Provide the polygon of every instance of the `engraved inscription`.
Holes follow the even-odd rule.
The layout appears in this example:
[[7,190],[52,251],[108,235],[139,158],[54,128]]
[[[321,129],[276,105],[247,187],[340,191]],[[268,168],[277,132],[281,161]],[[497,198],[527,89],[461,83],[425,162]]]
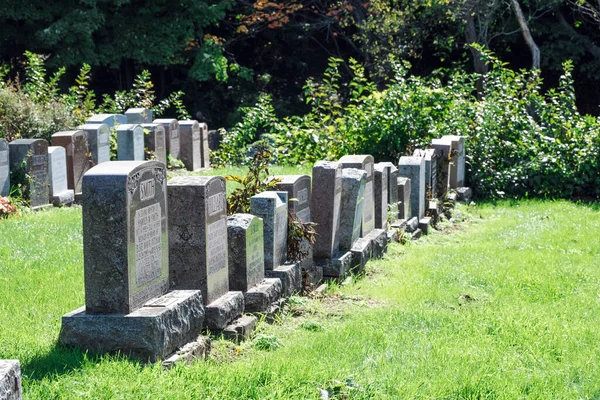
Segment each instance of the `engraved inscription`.
[[248,226],[246,241],[247,239],[246,255],[248,276],[254,276],[255,271],[259,271],[264,269],[264,257],[263,234],[262,226],[258,220],[256,220]]
[[225,193],[221,192],[211,196],[207,199],[207,203],[208,215],[212,216],[225,210]]
[[135,214],[135,256],[136,284],[140,286],[155,279],[161,275],[162,269],[162,246],[161,223],[161,208],[159,202],[137,210]]
[[307,202],[308,200],[308,190],[309,189],[305,188],[298,191],[298,197],[297,195],[298,201],[298,205],[301,205]]
[[226,241],[227,235],[227,227],[226,218],[222,218],[208,225],[207,230],[207,263],[209,274],[214,274],[226,267],[227,263]]
[[140,199],[141,201],[145,201],[151,199],[153,199],[155,195],[155,180],[153,179],[148,179],[150,180],[145,180],[140,183]]
[[47,156],[45,155],[33,155],[31,158],[31,160],[32,166],[36,167],[37,166],[42,166],[46,164],[47,162]]

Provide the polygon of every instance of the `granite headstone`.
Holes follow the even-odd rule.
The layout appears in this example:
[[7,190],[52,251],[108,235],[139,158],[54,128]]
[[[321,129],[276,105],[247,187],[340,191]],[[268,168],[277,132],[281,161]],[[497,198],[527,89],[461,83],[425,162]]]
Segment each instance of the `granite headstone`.
[[97,165],[101,163],[111,161],[110,148],[110,136],[111,128],[105,124],[92,124],[88,123],[77,128],[87,132],[88,147],[92,157],[93,165]]
[[410,201],[411,205],[410,210],[410,217],[417,217],[419,220],[425,216],[425,200],[426,196],[425,189],[425,157],[413,157],[402,156],[399,161],[399,175],[402,177],[409,178],[411,182],[411,196]]
[[231,290],[246,292],[264,279],[264,252],[263,229],[263,221],[259,218],[250,214],[233,214],[227,218],[228,232],[229,258],[229,286]]
[[67,180],[68,188],[74,191],[75,195],[80,195],[82,191],[82,179],[84,174],[91,166],[87,136],[87,132],[83,130],[78,130],[74,131],[69,131],[59,132],[52,135],[52,145],[64,147],[66,151],[67,175]]
[[41,139],[18,139],[9,143],[10,155],[10,179],[12,185],[16,185],[21,184],[24,189],[24,197],[30,200],[30,206],[34,209],[45,206],[49,204],[49,194],[48,175],[47,171],[48,165],[48,141]]
[[210,154],[209,137],[209,133],[207,124],[203,122],[200,123],[201,137],[201,148],[202,168],[206,169],[210,169]]
[[370,155],[347,155],[340,158],[339,162],[342,166],[342,168],[353,168],[365,170],[367,174],[367,179],[365,187],[365,194],[363,206],[363,220],[361,230],[361,237],[365,236],[375,228],[375,210],[374,187],[374,158]]
[[167,163],[167,156],[166,145],[165,130],[162,125],[151,123],[146,124],[141,125],[144,131],[145,146],[147,150],[153,153],[157,161],[159,161],[166,165]]
[[48,162],[49,188],[50,202],[56,206],[59,206],[72,203],[75,199],[74,191],[68,188],[67,181],[67,160],[65,148],[60,146],[48,146]]
[[411,200],[411,179],[403,177],[398,177],[396,181],[397,183],[398,201],[398,218],[401,219],[407,220],[411,218],[411,210],[410,206]]
[[127,119],[127,124],[145,124],[152,123],[153,117],[153,112],[151,109],[143,108],[129,108],[124,114]]
[[194,120],[179,121],[180,149],[180,159],[188,171],[196,171],[202,169],[201,138],[201,131],[200,124]]
[[153,123],[161,125],[164,127],[165,131],[166,144],[167,152],[172,158],[176,159],[180,159],[180,143],[179,126],[179,122],[175,119],[155,119]]
[[361,230],[365,188],[366,182],[366,171],[353,168],[344,168],[342,171],[342,190],[340,210],[339,247],[341,251],[347,251],[351,250],[352,246],[360,236]]
[[374,192],[375,204],[375,229],[387,229],[388,225],[387,217],[388,215],[388,180],[390,168],[389,166],[383,163],[377,163],[375,166]]
[[450,161],[451,165],[449,175],[449,187],[453,189],[465,186],[465,137],[461,136],[448,135],[442,137],[442,139],[450,142],[452,152],[451,154]]
[[111,128],[115,127],[119,125],[127,124],[127,116],[120,114],[113,114],[104,113],[100,114],[95,114],[86,120],[86,124],[106,124]]
[[288,202],[288,196],[287,192],[273,191],[266,191],[250,197],[250,213],[263,219],[263,231],[265,270],[272,270],[284,264],[287,259]]
[[144,161],[144,132],[142,126],[135,124],[124,124],[117,127],[117,156],[118,160],[123,161],[131,160],[132,161]]
[[316,242],[313,248],[313,257],[320,259],[332,259],[339,249],[340,210],[342,189],[342,166],[339,162],[319,161],[313,166],[312,173],[311,216],[313,221],[317,224],[315,228],[317,235]]
[[10,171],[9,167],[10,161],[10,154],[8,142],[4,139],[0,139],[0,196],[8,196],[10,193]]

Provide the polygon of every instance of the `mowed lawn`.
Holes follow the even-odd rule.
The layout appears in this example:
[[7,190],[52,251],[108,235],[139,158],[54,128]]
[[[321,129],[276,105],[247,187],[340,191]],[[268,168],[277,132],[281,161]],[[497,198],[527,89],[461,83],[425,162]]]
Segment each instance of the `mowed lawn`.
[[461,212],[470,215],[469,221],[443,233],[436,232],[416,243],[390,245],[386,259],[369,262],[366,276],[343,286],[332,286],[323,298],[294,297],[274,324],[260,323],[255,339],[236,346],[216,339],[210,360],[165,370],[159,365],[144,366],[119,356],[96,356],[56,345],[62,315],[84,304],[81,208],[57,209],[0,221],[0,358],[21,359],[25,399],[141,399],[229,399],[409,398],[436,399],[600,398],[600,215],[597,205],[584,205],[567,202],[524,201],[461,207]]

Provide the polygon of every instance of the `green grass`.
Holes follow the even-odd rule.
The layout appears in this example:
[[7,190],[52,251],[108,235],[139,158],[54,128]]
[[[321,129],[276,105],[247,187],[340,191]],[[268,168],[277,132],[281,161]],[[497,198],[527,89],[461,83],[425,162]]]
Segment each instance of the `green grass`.
[[477,218],[450,232],[436,233],[407,246],[391,245],[386,259],[369,262],[367,276],[344,286],[333,286],[324,299],[292,298],[287,309],[274,324],[261,323],[255,339],[238,346],[216,340],[211,359],[165,371],[159,366],[142,366],[136,362],[114,356],[93,356],[56,346],[61,316],[84,303],[80,209],[57,209],[0,221],[0,357],[21,359],[25,399],[71,398],[178,399],[200,398],[319,399],[324,389],[340,398],[497,399],[540,398],[598,398],[600,394],[600,281],[599,256],[600,216],[597,207],[560,202],[528,202],[481,205],[466,211]]

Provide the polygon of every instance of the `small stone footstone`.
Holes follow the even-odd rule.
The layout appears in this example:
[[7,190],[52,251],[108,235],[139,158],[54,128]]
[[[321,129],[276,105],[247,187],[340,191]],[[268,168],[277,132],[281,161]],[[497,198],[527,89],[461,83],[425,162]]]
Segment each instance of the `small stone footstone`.
[[422,233],[421,229],[418,229],[413,232],[412,232],[411,236],[411,240],[417,240],[421,237]]
[[420,219],[418,223],[418,227],[422,232],[423,234],[427,235],[429,232],[429,228],[431,224],[432,220],[432,218],[430,217],[425,217],[421,219]]
[[124,114],[127,119],[127,124],[147,124],[152,122],[153,115],[153,111],[151,109],[143,108],[129,108]]
[[56,208],[64,205],[73,203],[75,199],[75,195],[74,191],[67,188],[67,184],[66,153],[65,148],[58,146],[48,146],[48,171],[50,186],[49,185],[50,201]]
[[144,160],[144,132],[141,125],[133,124],[125,124],[117,126],[117,159],[121,161],[130,160],[134,160],[139,161]]
[[405,219],[399,219],[391,224],[390,227],[395,229],[396,230],[401,229],[405,229],[405,228],[407,224],[407,220]]
[[0,139],[0,196],[8,196],[10,192],[10,175],[9,164],[10,166],[9,146],[7,141],[3,139]]
[[175,119],[155,119],[152,123],[162,125],[165,131],[166,145],[167,153],[174,159],[180,159],[180,143],[179,126],[179,122]]
[[323,277],[333,277],[335,278],[342,277],[348,273],[352,268],[352,263],[353,257],[351,251],[344,252],[340,252],[331,259],[319,261],[324,263],[320,265],[323,269]]
[[162,125],[151,123],[146,123],[141,125],[144,130],[144,142],[145,146],[148,151],[153,153],[157,161],[159,161],[166,165],[167,163],[166,136],[164,127]]
[[184,164],[186,169],[190,171],[197,171],[202,169],[201,138],[201,131],[200,124],[194,120],[185,120],[183,121],[179,121],[180,147],[180,159]]
[[472,196],[472,192],[471,188],[467,187],[460,187],[456,189],[456,191],[458,196],[458,200],[464,203],[470,203]]
[[299,263],[293,263],[280,266],[272,270],[265,270],[265,277],[270,278],[278,278],[281,280],[282,288],[282,296],[287,297],[300,290],[302,282],[301,268]]
[[398,230],[394,229],[389,229],[391,230],[387,230],[387,237],[388,243],[391,242],[399,242],[399,237]]
[[415,232],[418,228],[419,221],[417,217],[413,217],[406,222],[405,228],[406,232],[411,233]]
[[21,379],[20,364],[18,360],[0,360],[0,399],[5,400],[20,400],[22,390]]
[[169,369],[179,363],[183,363],[184,365],[188,365],[195,360],[206,360],[211,351],[211,342],[210,338],[203,336],[199,336],[196,340],[185,345],[166,358],[162,363],[165,369]]
[[205,312],[204,327],[211,331],[219,331],[224,329],[235,319],[243,313],[244,309],[244,296],[242,292],[236,291],[230,291],[205,307]]
[[30,207],[35,210],[44,207],[50,206],[49,201],[48,172],[48,141],[41,139],[18,139],[9,143],[10,175],[10,181],[13,186],[20,184],[24,190],[24,197],[30,201]]
[[272,303],[277,302],[281,297],[283,288],[280,278],[267,278],[244,293],[245,309],[245,313],[259,313],[268,311]]
[[373,242],[366,237],[364,238],[359,238],[353,245],[351,249],[352,259],[352,263],[351,267],[353,272],[358,273],[364,271],[367,262],[372,258],[373,246]]
[[245,315],[235,320],[222,331],[225,339],[229,340],[240,343],[238,342],[244,341],[250,338],[251,334],[255,331],[258,318],[255,316],[249,315]]

